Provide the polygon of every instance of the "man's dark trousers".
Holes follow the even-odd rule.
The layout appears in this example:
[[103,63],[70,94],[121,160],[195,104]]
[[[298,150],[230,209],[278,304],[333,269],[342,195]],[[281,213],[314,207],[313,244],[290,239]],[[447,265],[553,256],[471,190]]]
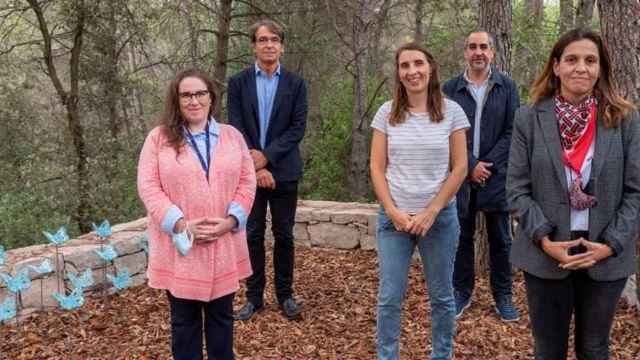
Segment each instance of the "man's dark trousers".
[[[509,225],[509,212],[501,211],[490,212],[484,210],[489,245],[490,265],[490,283],[494,300],[506,295],[511,296],[512,292],[511,267],[509,260],[511,241]],[[460,219],[461,232],[454,269],[454,288],[465,298],[470,297],[474,288],[475,277],[474,235],[476,228],[476,214],[478,210],[476,206],[477,190],[471,189],[468,211]]]
[[263,296],[265,285],[265,248],[264,244],[265,236],[267,204],[271,212],[271,223],[274,240],[273,256],[274,270],[274,279],[277,299],[280,304],[293,295],[292,285],[293,281],[294,259],[294,244],[293,227],[295,223],[295,216],[297,201],[297,181],[277,183],[276,190],[258,188],[254,202],[247,224],[247,238],[253,274],[247,279],[247,290],[246,294],[248,301],[259,307],[263,305]]

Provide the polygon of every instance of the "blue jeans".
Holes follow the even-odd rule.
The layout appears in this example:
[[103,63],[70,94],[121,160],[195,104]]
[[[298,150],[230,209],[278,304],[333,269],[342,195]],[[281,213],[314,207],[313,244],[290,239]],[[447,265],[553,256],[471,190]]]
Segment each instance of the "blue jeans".
[[422,260],[424,276],[426,281],[430,300],[432,319],[432,359],[451,359],[452,355],[455,326],[455,305],[452,282],[454,260],[460,231],[455,203],[442,209],[426,236],[422,237],[396,231],[394,225],[381,208],[378,219],[377,235],[380,279],[377,312],[377,346],[378,360],[399,359],[400,316],[407,285],[409,269],[414,248],[417,246]]

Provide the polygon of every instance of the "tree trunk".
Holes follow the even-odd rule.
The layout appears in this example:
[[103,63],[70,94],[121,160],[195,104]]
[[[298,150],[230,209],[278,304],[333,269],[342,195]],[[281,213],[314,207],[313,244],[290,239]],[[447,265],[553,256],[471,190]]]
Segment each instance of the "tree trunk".
[[[122,96],[120,77],[118,69],[119,64],[118,37],[118,11],[125,5],[116,1],[111,1],[95,5],[94,11],[101,14],[98,18],[90,22],[87,33],[98,52],[101,56],[101,60],[98,64],[96,73],[102,87],[101,102],[97,109],[104,108],[108,121],[110,133],[110,140],[103,143],[105,152],[108,156],[102,168],[104,179],[107,184],[111,199],[110,206],[115,214],[119,214],[120,202],[116,200],[120,196],[120,191],[115,184],[118,178],[119,168],[118,154],[122,151],[118,139],[122,126],[118,108],[118,101]],[[96,27],[92,31],[91,25]]]
[[512,8],[510,0],[485,0],[481,1],[479,21],[478,24],[480,28],[488,31],[495,35],[496,39],[496,49],[494,61],[495,67],[500,71],[507,73],[511,73],[511,54],[512,40],[511,36],[512,22]]
[[387,62],[384,53],[385,47],[381,48],[385,27],[387,20],[391,0],[383,0],[378,9],[373,16],[370,16],[369,21],[373,21],[373,36],[368,35],[370,31],[365,31],[365,36],[367,40],[365,43],[370,42],[368,45],[369,49],[368,58],[370,65],[367,70],[367,73],[372,75],[372,78],[380,78],[384,76],[384,66]]
[[367,169],[368,159],[368,153],[366,137],[366,124],[365,113],[368,96],[367,89],[366,52],[367,48],[365,18],[367,9],[363,6],[359,6],[359,15],[354,21],[352,25],[352,52],[354,55],[354,72],[353,95],[352,124],[351,165],[350,189],[352,194],[358,199],[363,199],[367,197],[369,193],[369,178]]
[[543,18],[544,13],[543,8],[543,0],[528,0],[525,2],[527,14],[530,14],[528,21],[532,28],[535,29],[540,26],[541,26]]
[[[147,126],[144,120],[144,115],[145,115],[141,91],[136,87],[130,87],[128,96],[129,100],[123,99],[123,108],[130,108],[137,122],[139,130],[143,137],[147,135]],[[127,47],[129,72],[135,72],[138,66],[136,48],[132,43],[129,43]]]
[[191,7],[188,0],[181,0],[179,4],[180,12],[183,16],[188,31],[189,41],[189,58],[191,67],[198,67],[198,59],[199,55],[198,46],[198,32],[193,22]]
[[[346,69],[353,77],[353,102],[351,124],[351,146],[349,170],[349,191],[356,200],[362,200],[367,199],[370,193],[368,170],[368,143],[367,138],[370,106],[368,93],[369,77],[376,65],[375,60],[376,47],[380,39],[372,39],[381,37],[382,31],[380,24],[385,21],[390,0],[363,0],[346,2],[337,0],[333,1],[326,0],[326,6],[338,37],[345,46],[352,57],[347,62]],[[372,62],[371,53],[374,53]]]
[[219,99],[217,99],[215,109],[214,116],[218,119],[220,118],[221,110],[221,100],[226,82],[227,63],[229,46],[229,38],[232,4],[233,0],[220,0],[219,12],[217,18],[216,49],[216,58],[214,68],[214,79],[220,90]]
[[536,51],[531,51],[543,41],[544,34],[540,30],[542,26],[544,10],[542,0],[528,0],[524,2],[523,17],[521,31],[527,32],[528,36],[515,47],[514,52],[516,55],[513,66],[513,76],[515,81],[522,86],[527,86],[532,83],[535,78],[537,66],[539,62]]
[[486,226],[486,218],[482,212],[477,212],[476,221],[476,229],[474,236],[475,270],[476,274],[484,274],[489,270],[490,264],[489,249],[488,234]]
[[[595,0],[579,0],[576,11],[575,27],[591,27],[592,20],[593,16]],[[610,3],[612,1],[607,1]]]
[[614,76],[622,95],[628,99],[637,103],[640,102],[640,21],[640,0],[598,0],[598,6],[602,34],[610,52]]
[[60,79],[54,62],[52,50],[52,40],[43,11],[37,0],[28,0],[29,6],[35,13],[43,40],[42,52],[48,75],[66,111],[67,125],[72,137],[76,155],[77,191],[75,195],[78,199],[76,211],[73,218],[82,234],[91,231],[89,215],[90,204],[89,199],[88,167],[86,143],[84,137],[84,133],[78,109],[79,91],[79,75],[80,54],[82,49],[85,21],[85,9],[84,0],[75,1],[76,21],[73,31],[73,42],[68,70],[69,74],[70,90],[66,91]]
[[561,35],[574,27],[574,7],[573,0],[560,0],[559,33]]
[[[511,36],[512,30],[512,8],[510,0],[482,0],[480,8],[480,14],[478,24],[480,28],[490,32],[495,35],[496,45],[494,63],[496,68],[500,71],[507,73],[511,73],[511,54],[512,40]],[[479,211],[476,218],[475,251],[475,264],[477,273],[483,273],[488,269],[489,257],[488,237],[486,229],[486,223],[484,215]]]
[[422,43],[425,39],[424,32],[424,25],[423,20],[425,13],[425,6],[426,0],[416,0],[415,9],[415,20],[414,37],[414,41],[418,43]]
[[105,62],[101,77],[103,81],[105,106],[107,110],[111,135],[114,139],[117,138],[120,132],[120,123],[117,108],[117,101],[120,96],[120,91],[118,69],[118,62],[119,64],[117,45],[118,22],[117,15],[117,2],[110,2],[104,5],[107,6],[107,16],[105,33],[101,35],[101,50],[105,57]]

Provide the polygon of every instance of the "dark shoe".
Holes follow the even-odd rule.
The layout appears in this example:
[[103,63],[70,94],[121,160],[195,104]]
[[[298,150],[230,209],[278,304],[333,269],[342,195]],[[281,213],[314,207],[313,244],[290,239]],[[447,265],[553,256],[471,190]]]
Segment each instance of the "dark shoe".
[[256,313],[262,311],[264,307],[263,305],[257,306],[252,303],[253,302],[248,301],[247,302],[234,316],[234,320],[239,320],[244,321],[248,320]]
[[454,291],[455,302],[456,310],[456,319],[460,318],[466,309],[470,306],[471,302],[471,296],[466,296],[461,293],[462,292]]
[[520,320],[520,314],[516,307],[513,305],[511,296],[502,296],[496,300],[496,310],[498,314],[503,322],[512,322]]
[[280,304],[281,309],[285,317],[290,320],[295,320],[300,318],[300,314],[301,312],[300,308],[292,297],[290,297]]

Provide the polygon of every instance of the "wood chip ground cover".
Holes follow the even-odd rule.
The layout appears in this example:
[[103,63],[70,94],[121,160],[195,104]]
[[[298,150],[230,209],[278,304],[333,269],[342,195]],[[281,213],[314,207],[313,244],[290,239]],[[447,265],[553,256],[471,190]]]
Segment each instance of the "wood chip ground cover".
[[[238,359],[375,359],[375,324],[377,281],[377,259],[374,252],[297,248],[295,285],[296,297],[303,305],[303,319],[291,322],[284,319],[275,304],[270,272],[265,297],[266,309],[248,322],[235,323],[235,351]],[[0,359],[170,359],[170,331],[167,299],[164,292],[140,286],[110,297],[109,305],[105,308],[100,297],[89,298],[82,309],[70,312],[55,310],[40,313],[19,325],[0,325]],[[533,359],[532,346],[523,279],[517,274],[514,280],[514,302],[524,315],[519,322],[506,324],[497,319],[486,278],[479,278],[472,305],[458,321],[455,343],[455,358],[459,360],[482,359]],[[402,359],[425,359],[431,348],[428,300],[418,260],[412,266],[403,314],[401,346]],[[635,309],[622,303],[618,310],[613,329],[611,349],[612,359],[640,360],[640,323]],[[236,308],[240,307],[244,295],[242,290],[236,295]]]

